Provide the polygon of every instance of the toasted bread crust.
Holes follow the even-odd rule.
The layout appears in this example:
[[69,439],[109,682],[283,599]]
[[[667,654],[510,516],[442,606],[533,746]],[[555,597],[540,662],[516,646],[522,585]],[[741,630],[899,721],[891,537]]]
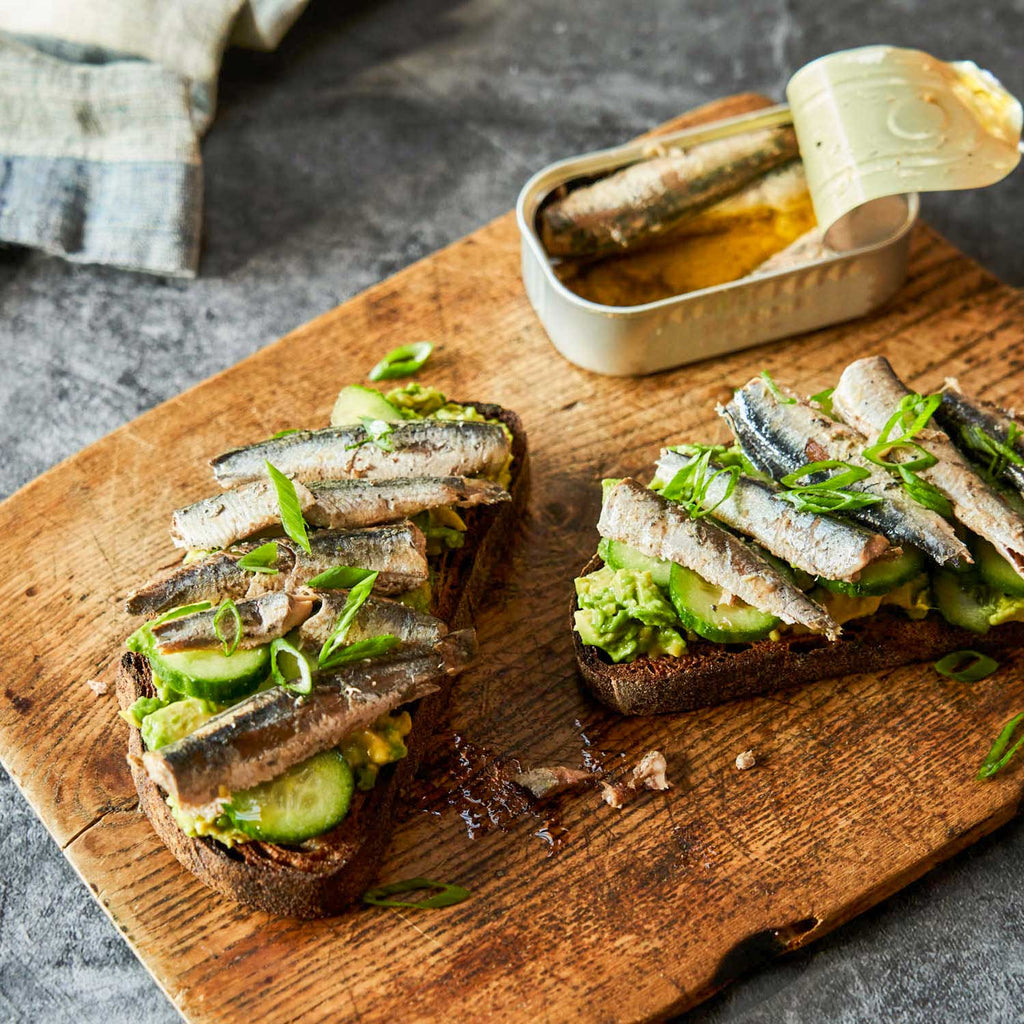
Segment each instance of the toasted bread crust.
[[[349,814],[335,830],[295,847],[257,842],[242,844],[230,850],[211,839],[187,837],[177,826],[162,793],[140,765],[143,748],[139,729],[130,728],[128,758],[141,807],[154,829],[180,863],[210,887],[238,901],[284,917],[313,918],[335,915],[359,897],[373,882],[390,838],[399,797],[417,770],[422,753],[445,713],[454,680],[444,677],[439,691],[420,701],[414,709],[414,727],[406,740],[408,756],[383,770],[373,791],[355,793]],[[511,501],[488,509],[471,509],[465,518],[468,526],[466,545],[442,555],[435,592],[435,613],[456,629],[471,624],[476,606],[492,586],[529,495],[529,463],[525,433],[518,415],[499,406],[471,402],[483,416],[502,420],[513,434]],[[117,686],[117,698],[122,709],[129,707],[138,697],[153,694],[151,671],[146,658],[129,652],[123,656]]]
[[[981,635],[950,625],[934,612],[921,620],[911,620],[898,611],[883,608],[875,615],[846,623],[840,640],[833,642],[812,634],[741,645],[724,645],[704,641],[690,642],[685,657],[640,658],[628,664],[612,665],[596,647],[584,645],[573,628],[572,616],[578,605],[573,597],[570,624],[579,674],[595,697],[623,715],[646,715],[688,711],[729,701],[771,693],[802,684],[855,673],[877,671],[910,663],[930,661],[956,650],[971,649],[991,654],[1024,644],[1024,623],[1007,623]],[[603,561],[596,555],[579,573],[583,576],[600,568]]]

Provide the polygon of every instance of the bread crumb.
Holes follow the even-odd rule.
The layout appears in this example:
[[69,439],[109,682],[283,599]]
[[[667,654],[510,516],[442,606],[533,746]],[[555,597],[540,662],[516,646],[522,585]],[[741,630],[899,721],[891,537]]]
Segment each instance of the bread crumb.
[[108,684],[101,680],[93,679],[89,679],[86,684],[93,692],[97,696],[105,696],[108,692]]
[[623,786],[602,781],[601,784],[602,797],[607,804],[612,807],[617,809],[621,809],[626,801],[627,791]]
[[666,777],[667,763],[663,755],[657,750],[651,750],[646,753],[633,769],[632,776],[628,784],[631,789],[635,789],[642,785],[646,788],[660,791],[667,790],[670,785]]
[[737,756],[735,762],[735,767],[740,770],[750,769],[756,765],[756,758],[752,750],[746,750]]

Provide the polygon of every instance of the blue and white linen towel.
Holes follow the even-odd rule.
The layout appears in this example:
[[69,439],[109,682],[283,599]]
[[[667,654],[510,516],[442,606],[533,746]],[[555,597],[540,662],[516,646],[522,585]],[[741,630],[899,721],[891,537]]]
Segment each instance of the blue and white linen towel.
[[224,49],[231,43],[264,50],[274,49],[309,0],[0,0],[0,241],[38,248],[76,262],[105,264],[159,274],[193,277],[198,263],[202,208],[202,171],[198,139],[213,118],[217,77]]

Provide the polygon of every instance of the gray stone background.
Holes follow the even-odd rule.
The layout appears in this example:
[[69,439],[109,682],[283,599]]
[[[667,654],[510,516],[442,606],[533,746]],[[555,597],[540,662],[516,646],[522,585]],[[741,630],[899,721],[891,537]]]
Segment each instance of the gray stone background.
[[[133,417],[509,208],[525,178],[552,159],[620,141],[707,99],[746,89],[781,97],[786,79],[801,64],[833,50],[874,41],[916,46],[947,58],[971,58],[996,72],[1013,92],[1024,96],[1024,2],[784,0],[715,4],[705,0],[355,0],[346,4],[316,1],[275,55],[230,53],[222,75],[219,114],[204,144],[206,195],[205,247],[199,280],[188,283],[68,264],[27,251],[0,250],[0,494],[8,494],[50,466]],[[1014,823],[813,947],[740,982],[690,1015],[704,1022],[947,1022],[1020,1020],[1024,1015],[1024,827]],[[0,1020],[90,1024],[171,1022],[179,1018],[99,910],[5,774],[0,777]],[[980,193],[926,198],[925,217],[1009,283],[1024,284],[1024,170]]]

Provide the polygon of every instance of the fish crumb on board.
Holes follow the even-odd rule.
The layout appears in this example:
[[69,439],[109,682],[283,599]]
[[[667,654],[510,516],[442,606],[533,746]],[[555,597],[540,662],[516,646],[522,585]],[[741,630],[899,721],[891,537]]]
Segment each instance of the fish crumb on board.
[[101,680],[95,679],[88,679],[86,684],[96,696],[105,696],[109,691],[109,687],[107,683]]
[[738,754],[735,760],[735,767],[739,770],[746,770],[754,767],[757,762],[754,752],[749,749]]
[[670,786],[667,776],[667,762],[663,754],[656,750],[646,752],[633,768],[628,780],[624,783],[603,781],[601,785],[602,798],[609,806],[619,809],[641,788],[659,791],[667,790]]

